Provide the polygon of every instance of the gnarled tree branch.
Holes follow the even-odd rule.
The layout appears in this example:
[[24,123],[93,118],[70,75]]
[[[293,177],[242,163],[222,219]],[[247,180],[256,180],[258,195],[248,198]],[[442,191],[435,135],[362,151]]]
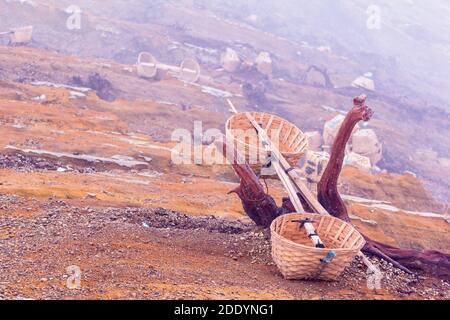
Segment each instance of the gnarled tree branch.
[[[345,148],[354,128],[359,121],[368,121],[373,115],[372,110],[365,105],[366,96],[361,96],[354,99],[354,105],[343,122],[334,142],[329,163],[318,185],[318,200],[330,214],[345,221],[350,221],[346,207],[337,189],[337,183],[342,168],[345,155]],[[245,211],[250,218],[259,226],[268,227],[273,220],[280,215],[295,211],[288,197],[284,199],[282,207],[278,208],[273,198],[266,193],[258,178],[248,164],[239,164],[234,160],[233,168],[241,180],[239,187],[233,191],[240,197]],[[409,269],[420,270],[428,274],[443,277],[450,277],[450,254],[430,250],[424,251],[398,248],[375,241],[365,236],[367,243],[362,251],[382,258],[409,273]],[[306,212],[312,209],[304,205],[304,198],[302,202]]]
[[[374,112],[365,104],[366,96],[361,96],[354,99],[354,105],[351,111],[347,115],[342,124],[333,144],[332,151],[329,163],[318,185],[318,200],[330,214],[345,221],[350,221],[347,209],[342,199],[339,194],[337,187],[338,180],[342,167],[345,154],[346,145],[357,123],[361,121],[369,121]],[[420,251],[409,249],[396,248],[373,240],[365,235],[366,243],[363,251],[387,260],[397,267],[407,272],[411,269],[421,270],[427,273],[439,276],[450,276],[450,255],[436,251]]]

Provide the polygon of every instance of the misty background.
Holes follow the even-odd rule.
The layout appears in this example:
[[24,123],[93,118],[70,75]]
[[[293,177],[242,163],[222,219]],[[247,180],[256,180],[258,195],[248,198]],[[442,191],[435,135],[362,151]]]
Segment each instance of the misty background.
[[[450,110],[450,50],[450,3],[445,0],[418,1],[414,0],[321,0],[317,1],[301,0],[192,0],[188,1],[108,0],[80,0],[43,1],[56,6],[65,7],[76,4],[83,10],[99,16],[115,19],[120,19],[143,24],[149,23],[174,24],[188,28],[193,22],[189,16],[171,15],[170,6],[178,6],[191,9],[206,9],[215,14],[220,18],[231,20],[301,43],[316,47],[329,47],[334,55],[356,63],[352,71],[361,73],[372,72],[378,88],[386,93],[418,96],[428,103]],[[328,68],[331,73],[349,72],[349,70],[340,70],[339,63],[330,64],[325,57],[318,63]],[[381,24],[379,28],[368,28],[370,21],[377,12],[370,8],[374,6],[379,8],[379,20]],[[118,58],[124,61],[135,59],[134,55]],[[216,34],[219,41],[221,34]]]

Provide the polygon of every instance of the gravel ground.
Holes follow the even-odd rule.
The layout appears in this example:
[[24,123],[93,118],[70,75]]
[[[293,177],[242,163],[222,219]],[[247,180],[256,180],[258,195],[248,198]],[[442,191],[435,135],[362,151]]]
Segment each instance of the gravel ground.
[[15,152],[11,154],[0,154],[0,168],[3,169],[7,168],[22,172],[35,172],[40,170],[55,171],[60,170],[77,172],[82,173],[91,173],[99,171],[94,167],[88,166],[78,165],[72,162],[69,164],[66,162],[53,159],[48,159],[40,157],[27,155]]
[[[366,292],[366,269],[357,258],[337,282],[297,281],[285,281],[279,274],[270,257],[270,238],[267,230],[261,230],[250,224],[219,219],[211,216],[195,217],[163,209],[98,207],[82,205],[50,198],[44,199],[27,198],[11,195],[0,195],[0,270],[0,298],[5,299],[118,298],[145,299],[212,298],[234,299],[260,297],[271,299],[281,298],[308,299],[380,299],[384,298],[403,299],[417,298],[428,299],[450,299],[450,284],[444,280],[407,275],[383,260],[371,259],[383,271],[382,290]],[[64,284],[69,275],[64,269],[71,264],[81,264],[87,285],[75,292],[67,290]],[[158,289],[143,285],[149,278],[158,282]]]

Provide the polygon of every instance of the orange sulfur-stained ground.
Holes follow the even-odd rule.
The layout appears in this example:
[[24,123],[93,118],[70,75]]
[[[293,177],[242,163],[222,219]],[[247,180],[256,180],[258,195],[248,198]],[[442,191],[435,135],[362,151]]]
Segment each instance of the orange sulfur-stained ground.
[[[244,213],[237,196],[226,194],[239,183],[228,166],[175,165],[171,158],[174,143],[169,137],[175,128],[191,128],[194,120],[203,118],[205,128],[222,128],[227,115],[200,107],[215,100],[198,87],[186,85],[169,78],[163,84],[183,95],[195,97],[196,104],[184,109],[177,105],[143,99],[130,102],[123,99],[109,102],[99,99],[93,91],[73,96],[72,89],[1,81],[0,92],[0,272],[0,298],[35,299],[268,299],[450,299],[450,285],[442,279],[410,277],[382,261],[374,260],[385,273],[383,290],[368,290],[365,269],[359,261],[355,261],[338,282],[288,281],[283,279],[270,257],[270,242],[267,231],[256,228]],[[411,175],[369,174],[347,167],[341,180],[341,191],[346,194],[352,221],[359,230],[378,240],[405,247],[450,251],[450,225],[445,219],[445,208],[430,197],[416,178]],[[268,183],[269,191],[279,203],[285,194],[279,182],[271,179]],[[79,289],[69,288],[73,275],[67,268],[73,266],[80,269],[81,275]]]

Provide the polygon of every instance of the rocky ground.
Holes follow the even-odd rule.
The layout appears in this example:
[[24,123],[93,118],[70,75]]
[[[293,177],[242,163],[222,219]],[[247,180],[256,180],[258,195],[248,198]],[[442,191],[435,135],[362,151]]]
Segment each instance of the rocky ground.
[[[152,102],[127,101],[105,102],[92,93],[83,98],[70,99],[70,89],[2,82],[0,91],[0,299],[190,299],[449,299],[449,286],[440,279],[417,278],[406,275],[383,261],[374,260],[385,273],[381,291],[368,290],[365,268],[356,260],[337,282],[285,281],[270,257],[270,239],[267,231],[256,228],[245,215],[238,197],[226,194],[238,185],[236,179],[228,166],[174,165],[171,160],[172,143],[154,140],[151,132],[166,136],[176,124],[188,128],[193,120],[202,119],[210,126],[222,126],[224,119],[213,112],[199,108],[184,110],[176,106]],[[429,217],[407,213],[404,209],[435,210],[441,209],[425,191],[419,180],[412,176],[364,173],[352,168],[345,168],[340,190],[348,194],[367,198],[355,202],[347,200],[356,227],[370,237],[390,244],[419,249],[450,250],[450,226],[441,216]],[[200,87],[187,87],[170,79],[159,84],[203,98]],[[268,180],[270,194],[279,202],[285,195],[278,181]],[[74,279],[70,267],[80,268],[81,280],[79,289],[71,289],[66,285]],[[378,207],[372,207],[371,199],[381,200]],[[36,102],[33,97],[47,97]],[[148,134],[136,130],[143,127]]]
[[[388,299],[450,299],[450,284],[442,280],[407,275],[384,261],[373,259],[383,272],[382,290],[372,291],[367,288],[365,267],[357,259],[347,270],[338,282],[284,281],[270,258],[270,238],[267,232],[250,224],[220,219],[213,216],[195,217],[163,209],[149,209],[133,207],[116,207],[92,206],[83,201],[64,201],[52,198],[46,199],[29,198],[2,194],[0,198],[0,240],[2,244],[0,251],[0,297],[4,299],[90,299],[94,298],[180,299],[241,299]],[[66,284],[71,276],[67,271],[68,266],[78,266],[81,271],[80,289],[69,289]]]

